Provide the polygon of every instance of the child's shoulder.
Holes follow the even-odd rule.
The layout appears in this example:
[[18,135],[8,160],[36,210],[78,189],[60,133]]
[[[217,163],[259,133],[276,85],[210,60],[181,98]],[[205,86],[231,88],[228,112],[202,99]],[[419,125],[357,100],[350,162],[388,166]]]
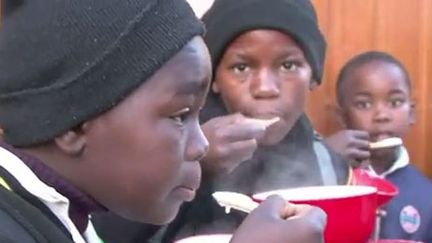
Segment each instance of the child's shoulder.
[[419,190],[424,191],[428,191],[432,193],[432,181],[425,175],[415,166],[411,164],[410,164],[405,167],[389,175],[388,178],[389,179],[400,187],[400,186],[405,185],[410,187],[413,186]]
[[432,186],[432,182],[430,178],[429,178],[424,174],[415,166],[411,164],[410,163],[407,167],[406,165],[407,175],[407,176],[411,177],[415,180],[419,182],[424,182],[422,183],[428,184]]

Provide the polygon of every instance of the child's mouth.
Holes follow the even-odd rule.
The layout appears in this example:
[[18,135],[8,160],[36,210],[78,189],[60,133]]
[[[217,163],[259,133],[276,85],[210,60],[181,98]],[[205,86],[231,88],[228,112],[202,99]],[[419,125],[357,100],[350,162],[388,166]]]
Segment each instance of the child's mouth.
[[379,141],[393,137],[397,137],[391,132],[387,132],[387,131],[385,132],[371,133],[370,140],[371,142],[375,142]]

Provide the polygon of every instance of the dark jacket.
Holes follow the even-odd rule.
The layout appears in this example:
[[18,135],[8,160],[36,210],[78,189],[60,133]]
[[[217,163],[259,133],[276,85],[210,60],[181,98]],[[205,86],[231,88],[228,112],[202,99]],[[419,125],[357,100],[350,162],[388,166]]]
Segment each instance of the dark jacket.
[[381,238],[386,239],[402,239],[432,243],[432,182],[427,178],[413,165],[409,165],[386,176],[386,178],[398,186],[400,192],[399,195],[392,199],[385,208],[387,215],[382,219],[381,230]]
[[62,225],[60,221],[54,216],[46,206],[41,203],[23,188],[20,185],[10,174],[3,169],[0,169],[0,176],[10,187],[11,191],[0,184],[0,242],[5,243],[72,243],[71,236]]

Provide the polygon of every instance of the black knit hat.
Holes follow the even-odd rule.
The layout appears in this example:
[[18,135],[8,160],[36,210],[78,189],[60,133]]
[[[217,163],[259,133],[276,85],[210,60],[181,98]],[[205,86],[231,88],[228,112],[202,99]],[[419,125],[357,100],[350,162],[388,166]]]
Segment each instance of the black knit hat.
[[293,37],[299,44],[304,52],[307,60],[311,66],[313,73],[313,79],[319,83],[322,77],[326,46],[325,40],[319,29],[317,18],[314,8],[309,0],[216,0],[210,10],[203,17],[203,22],[205,23],[207,31],[205,39],[211,54],[214,70],[217,67],[227,46],[237,37],[241,34],[248,31],[259,29],[272,29],[281,31],[286,33]]
[[96,116],[114,106],[146,80],[195,36],[203,34],[203,27],[185,0],[52,0],[48,2],[41,0],[3,0],[3,18],[0,35],[0,125],[4,130],[4,139],[12,145],[25,146],[48,141],[83,122]]

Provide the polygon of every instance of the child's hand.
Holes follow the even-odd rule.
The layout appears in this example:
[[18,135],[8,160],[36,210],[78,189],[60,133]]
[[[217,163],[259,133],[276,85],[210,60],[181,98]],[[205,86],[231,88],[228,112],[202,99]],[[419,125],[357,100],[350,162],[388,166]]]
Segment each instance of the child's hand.
[[370,157],[369,144],[369,135],[366,131],[352,130],[342,130],[328,137],[324,140],[326,144],[336,152],[340,154],[345,160],[351,163],[355,166],[357,166],[364,161],[368,161]]
[[265,133],[266,127],[262,124],[253,122],[252,120],[240,114],[234,114],[225,116],[213,118],[201,126],[203,131],[209,142],[209,150],[205,158],[200,161],[204,171],[211,174],[220,173],[226,173],[230,172],[234,169],[241,163],[251,158],[257,147],[257,139],[261,138]]
[[231,243],[281,243],[319,243],[324,242],[323,235],[327,218],[325,213],[319,208],[306,205],[296,205],[290,204],[278,196],[272,196],[265,201],[246,218],[234,234]]

